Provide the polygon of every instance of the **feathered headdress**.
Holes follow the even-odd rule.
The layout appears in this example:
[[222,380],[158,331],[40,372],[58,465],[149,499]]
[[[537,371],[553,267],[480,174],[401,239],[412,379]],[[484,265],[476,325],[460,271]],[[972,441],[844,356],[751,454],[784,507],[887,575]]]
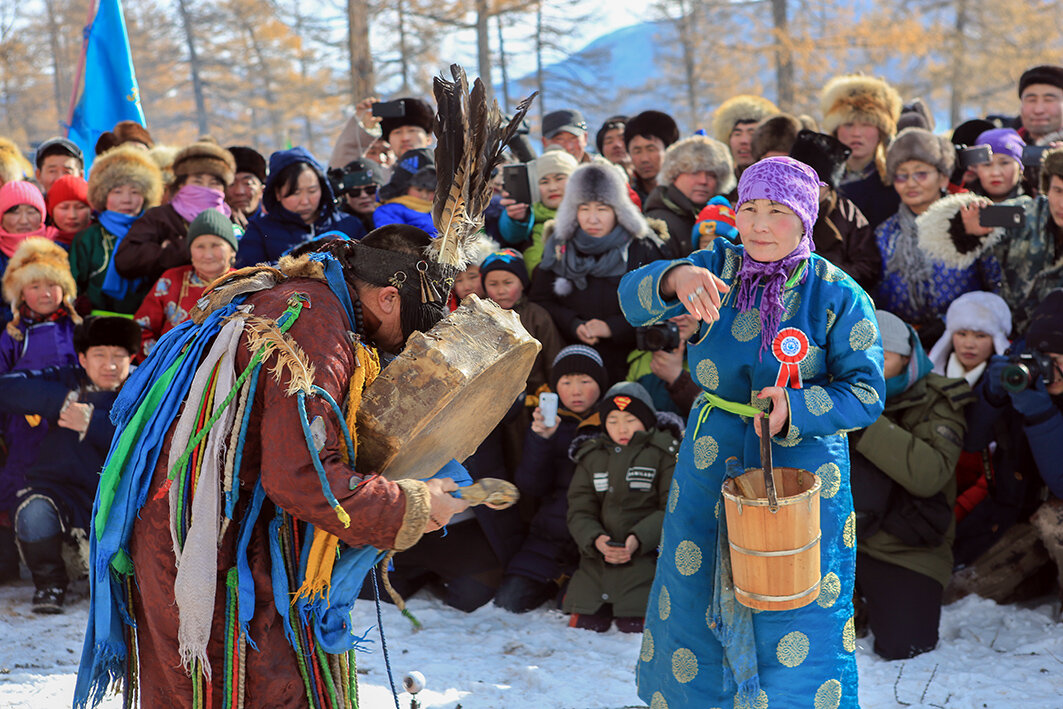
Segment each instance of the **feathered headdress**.
[[433,221],[440,236],[433,243],[435,261],[460,271],[466,267],[477,235],[483,226],[483,216],[492,196],[490,184],[492,173],[502,161],[502,152],[514,136],[535,97],[535,93],[520,102],[513,117],[506,124],[495,100],[488,102],[485,87],[477,77],[470,92],[465,72],[461,66],[452,63],[450,70],[454,80],[450,81],[441,76],[435,78],[433,84],[437,105],[437,115],[434,127],[437,144],[435,151],[437,186],[433,210]]

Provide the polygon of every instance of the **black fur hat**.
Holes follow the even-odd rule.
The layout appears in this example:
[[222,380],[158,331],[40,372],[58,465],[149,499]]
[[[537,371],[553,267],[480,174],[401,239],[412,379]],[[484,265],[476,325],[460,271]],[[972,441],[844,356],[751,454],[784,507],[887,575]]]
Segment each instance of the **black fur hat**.
[[666,113],[654,110],[647,110],[637,115],[626,123],[624,130],[624,136],[625,146],[629,145],[632,139],[639,136],[646,137],[655,137],[660,139],[666,148],[679,140],[679,132],[678,127],[674,119]]
[[75,350],[80,354],[95,346],[113,346],[125,348],[133,356],[139,351],[142,337],[142,328],[131,318],[107,316],[88,317],[75,329],[74,340]]
[[757,126],[752,137],[751,149],[754,161],[759,161],[769,152],[789,153],[799,132],[803,130],[803,126],[799,119],[787,113],[782,113],[763,119]]
[[846,162],[851,153],[851,149],[832,136],[807,130],[801,130],[797,135],[790,152],[790,157],[806,164],[813,168],[821,180],[832,188],[836,189],[844,171]]
[[392,131],[398,128],[409,125],[423,128],[430,136],[432,133],[434,116],[435,112],[428,103],[420,99],[412,97],[406,97],[398,100],[402,100],[405,112],[403,116],[382,118],[380,124],[383,138],[389,141],[389,136]]

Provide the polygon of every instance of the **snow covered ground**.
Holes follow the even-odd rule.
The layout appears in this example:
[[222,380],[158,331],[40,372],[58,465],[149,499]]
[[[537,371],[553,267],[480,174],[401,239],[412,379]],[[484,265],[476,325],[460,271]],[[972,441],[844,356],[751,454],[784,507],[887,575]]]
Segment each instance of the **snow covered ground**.
[[[417,696],[424,709],[599,709],[644,706],[634,691],[633,673],[641,638],[611,630],[603,635],[568,628],[563,613],[543,610],[517,617],[489,606],[466,616],[421,593],[410,600],[410,608],[425,627],[418,633],[392,606],[383,606],[384,626],[393,673],[400,688],[403,674],[416,669],[427,677],[427,688]],[[1063,626],[1053,621],[1055,606],[1048,598],[1029,607],[1003,607],[984,599],[968,598],[944,609],[939,649],[908,661],[885,662],[872,655],[869,638],[858,640],[861,706],[865,709],[937,707],[952,709],[1063,709]],[[31,585],[27,581],[0,589],[0,707],[58,708],[69,707],[87,613],[85,596],[73,600],[66,615],[36,616],[30,612]],[[377,634],[374,653],[359,656],[361,708],[388,709],[394,706]],[[375,610],[371,602],[359,602],[355,617],[367,627],[375,625]],[[399,708],[408,709],[411,696],[400,693]],[[111,697],[104,706],[120,707],[118,699]]]

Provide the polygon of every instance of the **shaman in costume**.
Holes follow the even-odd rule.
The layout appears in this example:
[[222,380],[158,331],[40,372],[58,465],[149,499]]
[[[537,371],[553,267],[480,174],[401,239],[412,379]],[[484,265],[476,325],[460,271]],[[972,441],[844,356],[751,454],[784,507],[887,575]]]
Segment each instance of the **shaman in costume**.
[[[624,276],[619,292],[623,310],[633,325],[647,325],[684,313],[680,298],[694,302],[695,290],[662,301],[661,284],[670,271],[684,264],[706,269],[731,287],[719,309],[719,319],[706,326],[688,347],[690,370],[703,390],[692,409],[678,457],[663,524],[661,551],[649,600],[637,678],[640,697],[655,709],[698,707],[783,707],[850,708],[858,706],[852,599],[855,567],[855,517],[849,485],[849,457],[845,431],[870,425],[882,411],[884,395],[883,357],[872,304],[862,289],[840,269],[809,251],[818,207],[818,179],[808,167],[787,158],[769,158],[749,167],[740,178],[738,210],[750,199],[787,205],[803,222],[804,232],[793,251],[775,261],[754,261],[743,247],[717,238],[711,251],[697,251],[685,260],[651,264]],[[789,404],[789,423],[772,439],[776,464],[814,471],[821,478],[821,580],[817,601],[796,610],[755,612],[737,603],[731,579],[721,486],[728,474],[727,458],[737,456],[740,470],[759,467],[759,440],[752,425],[770,400],[756,397],[768,387],[784,387]]]
[[[406,549],[467,505],[445,493],[457,487],[447,480],[390,480],[358,467],[356,417],[363,392],[381,369],[381,353],[397,353],[414,330],[427,331],[442,318],[454,275],[463,268],[463,246],[479,228],[489,195],[487,180],[466,179],[472,168],[445,183],[450,197],[440,201],[447,226],[436,241],[417,228],[397,224],[378,229],[360,242],[333,241],[317,253],[281,260],[277,268],[251,266],[214,283],[187,321],[166,334],[127,382],[111,412],[118,429],[103,471],[90,532],[92,605],[74,703],[78,707],[98,704],[110,683],[124,685],[126,704],[150,707],[279,707],[348,708],[357,703],[353,650],[361,639],[351,626],[351,611],[367,571],[387,552]],[[461,142],[462,118],[471,98],[459,67],[453,83],[444,82],[439,122],[458,120],[457,136],[447,135],[446,148],[489,175],[524,110],[502,131],[497,106],[487,111],[478,80],[472,94],[480,98],[478,155]],[[443,469],[453,478],[468,475],[455,463]]]

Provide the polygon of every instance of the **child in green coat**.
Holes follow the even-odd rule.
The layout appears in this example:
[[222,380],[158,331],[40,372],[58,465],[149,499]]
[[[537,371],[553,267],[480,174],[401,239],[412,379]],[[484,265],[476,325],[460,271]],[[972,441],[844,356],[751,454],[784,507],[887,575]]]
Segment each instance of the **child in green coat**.
[[612,386],[598,407],[606,432],[573,441],[571,450],[577,465],[568,494],[568,527],[581,553],[580,565],[571,580],[562,607],[571,614],[570,626],[605,632],[614,618],[621,632],[642,632],[645,610],[654,575],[663,519],[683,426],[675,414],[657,413],[647,392],[639,383],[623,382]]

